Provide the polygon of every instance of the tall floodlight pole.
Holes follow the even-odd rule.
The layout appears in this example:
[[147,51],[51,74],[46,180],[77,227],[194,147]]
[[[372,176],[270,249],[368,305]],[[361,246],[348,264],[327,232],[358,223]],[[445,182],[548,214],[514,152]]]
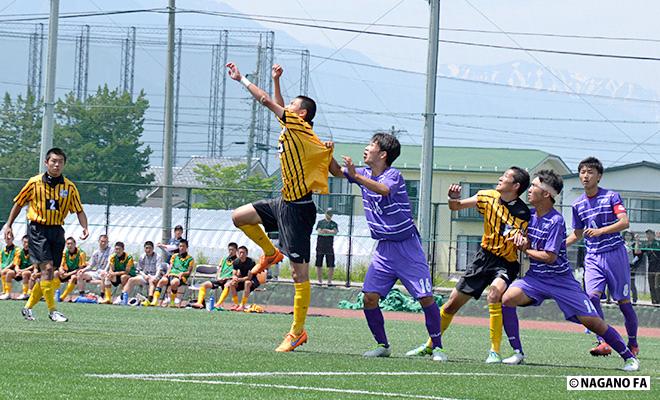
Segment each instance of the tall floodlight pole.
[[175,26],[175,0],[168,0],[168,7],[169,15],[168,26],[167,65],[166,70],[165,91],[164,146],[163,168],[164,172],[163,177],[164,182],[162,206],[162,240],[164,244],[170,239],[170,231],[172,223],[172,203],[171,192],[173,159],[172,161],[173,143],[174,89],[174,60]]
[[429,254],[431,234],[431,207],[432,191],[433,166],[434,128],[435,116],[436,82],[439,34],[440,0],[429,0],[430,6],[430,20],[428,41],[427,77],[426,90],[426,104],[424,116],[425,120],[424,133],[422,147],[422,159],[419,204],[419,220],[420,232],[425,250]]
[[46,88],[44,100],[44,110],[42,122],[41,143],[39,166],[39,170],[41,173],[45,172],[45,166],[42,160],[45,160],[47,151],[53,146],[54,108],[55,81],[56,75],[57,52],[58,30],[59,6],[59,0],[51,0],[49,23],[48,51],[46,84]]

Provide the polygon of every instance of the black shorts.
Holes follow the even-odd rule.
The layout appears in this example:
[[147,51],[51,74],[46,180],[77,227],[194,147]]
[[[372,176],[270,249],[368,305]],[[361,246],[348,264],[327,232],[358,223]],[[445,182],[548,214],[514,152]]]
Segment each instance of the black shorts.
[[116,287],[121,285],[121,276],[115,276],[115,279],[110,281],[112,285],[112,286]]
[[[253,291],[260,286],[260,283],[255,275],[251,279],[252,285],[250,290]],[[243,291],[245,288],[245,281],[242,281],[237,284],[236,289],[238,291]]]
[[224,287],[224,285],[232,278],[221,278],[223,279],[213,280],[211,281],[212,287],[212,289],[216,289]]
[[334,253],[317,253],[316,255],[316,259],[315,266],[318,267],[322,267],[323,265],[323,258],[325,257],[326,264],[327,268],[334,268],[335,266],[335,257]]
[[313,201],[312,195],[308,194],[302,198],[293,202],[285,201],[280,197],[273,199],[257,201],[252,204],[260,217],[266,232],[279,232],[279,248],[292,262],[305,263],[310,261],[310,239],[316,219],[316,206]]
[[[180,278],[180,286],[181,285],[186,285],[187,283],[187,278],[184,276]],[[168,286],[171,285],[172,280],[175,279],[179,279],[178,277],[173,276],[169,276],[167,277],[168,281]]]
[[65,245],[65,233],[63,227],[58,225],[42,225],[31,221],[28,226],[28,238],[30,259],[33,264],[37,264],[52,261],[55,268],[58,268],[61,264],[62,255]]
[[476,254],[472,263],[467,269],[464,276],[460,279],[456,286],[457,290],[474,298],[479,299],[484,290],[497,278],[502,278],[509,286],[515,280],[520,271],[520,264],[516,261],[511,262],[501,257],[497,256],[481,247]]

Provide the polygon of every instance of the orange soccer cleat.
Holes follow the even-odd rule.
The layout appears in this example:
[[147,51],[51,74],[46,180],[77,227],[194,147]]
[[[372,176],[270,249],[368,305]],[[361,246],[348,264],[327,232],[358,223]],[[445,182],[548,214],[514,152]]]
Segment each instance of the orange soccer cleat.
[[255,267],[253,267],[251,271],[253,275],[257,275],[267,269],[272,265],[276,264],[280,262],[284,259],[284,255],[280,251],[279,249],[275,249],[275,253],[270,256],[261,255],[259,262]]
[[291,333],[287,333],[287,334],[281,344],[276,348],[275,352],[291,352],[296,348],[303,345],[308,341],[308,337],[307,333],[304,329],[301,334],[297,336]]

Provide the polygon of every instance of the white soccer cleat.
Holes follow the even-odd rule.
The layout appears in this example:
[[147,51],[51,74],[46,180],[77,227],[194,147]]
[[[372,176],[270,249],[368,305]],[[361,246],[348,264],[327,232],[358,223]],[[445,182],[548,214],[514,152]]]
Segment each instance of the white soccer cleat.
[[389,357],[391,354],[391,350],[389,347],[385,347],[384,345],[379,344],[375,349],[368,351],[363,354],[363,356],[368,358],[383,357]]
[[426,344],[424,344],[414,349],[407,352],[406,356],[412,357],[419,356],[424,356],[431,355],[432,353],[432,349],[426,346]]
[[21,311],[21,313],[26,320],[30,321],[34,321],[37,319],[33,316],[32,309],[27,308],[23,308]]
[[626,359],[624,365],[623,370],[627,372],[630,372],[639,371],[640,367],[639,361],[635,358],[633,357]]
[[442,348],[438,347],[437,347],[432,350],[432,360],[434,361],[443,362],[447,362],[448,358],[446,354]]
[[499,353],[496,352],[491,350],[486,360],[485,361],[486,364],[492,364],[501,363],[502,361],[502,359]]
[[525,355],[518,350],[515,350],[515,353],[511,356],[502,360],[503,365],[504,364],[511,365],[515,365],[524,364]]
[[0,295],[0,300],[9,300],[10,298],[10,294],[8,293],[4,293],[6,294]]
[[52,321],[57,322],[67,322],[68,320],[61,312],[57,311],[53,311],[49,313],[49,317]]
[[20,294],[22,295],[18,296],[16,300],[25,300],[29,299],[29,295],[27,294]]

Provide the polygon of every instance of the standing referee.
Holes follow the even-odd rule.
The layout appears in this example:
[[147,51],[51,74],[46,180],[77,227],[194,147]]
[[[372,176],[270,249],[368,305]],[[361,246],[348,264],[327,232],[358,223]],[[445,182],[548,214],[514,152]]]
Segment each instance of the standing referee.
[[38,265],[41,275],[40,281],[33,289],[31,296],[22,312],[26,320],[33,320],[32,307],[37,304],[43,295],[48,308],[50,319],[57,322],[66,322],[67,318],[55,309],[55,292],[57,288],[53,287],[54,266],[60,265],[65,242],[64,230],[62,226],[67,215],[75,212],[83,229],[81,240],[85,240],[89,236],[87,217],[83,210],[78,190],[73,182],[61,175],[67,159],[65,153],[60,148],[52,148],[47,153],[45,162],[47,173],[30,178],[24,187],[14,199],[14,204],[10,212],[7,223],[3,226],[3,232],[5,239],[12,234],[12,225],[23,207],[29,203],[27,215],[29,222],[28,230],[30,259],[33,263]]

